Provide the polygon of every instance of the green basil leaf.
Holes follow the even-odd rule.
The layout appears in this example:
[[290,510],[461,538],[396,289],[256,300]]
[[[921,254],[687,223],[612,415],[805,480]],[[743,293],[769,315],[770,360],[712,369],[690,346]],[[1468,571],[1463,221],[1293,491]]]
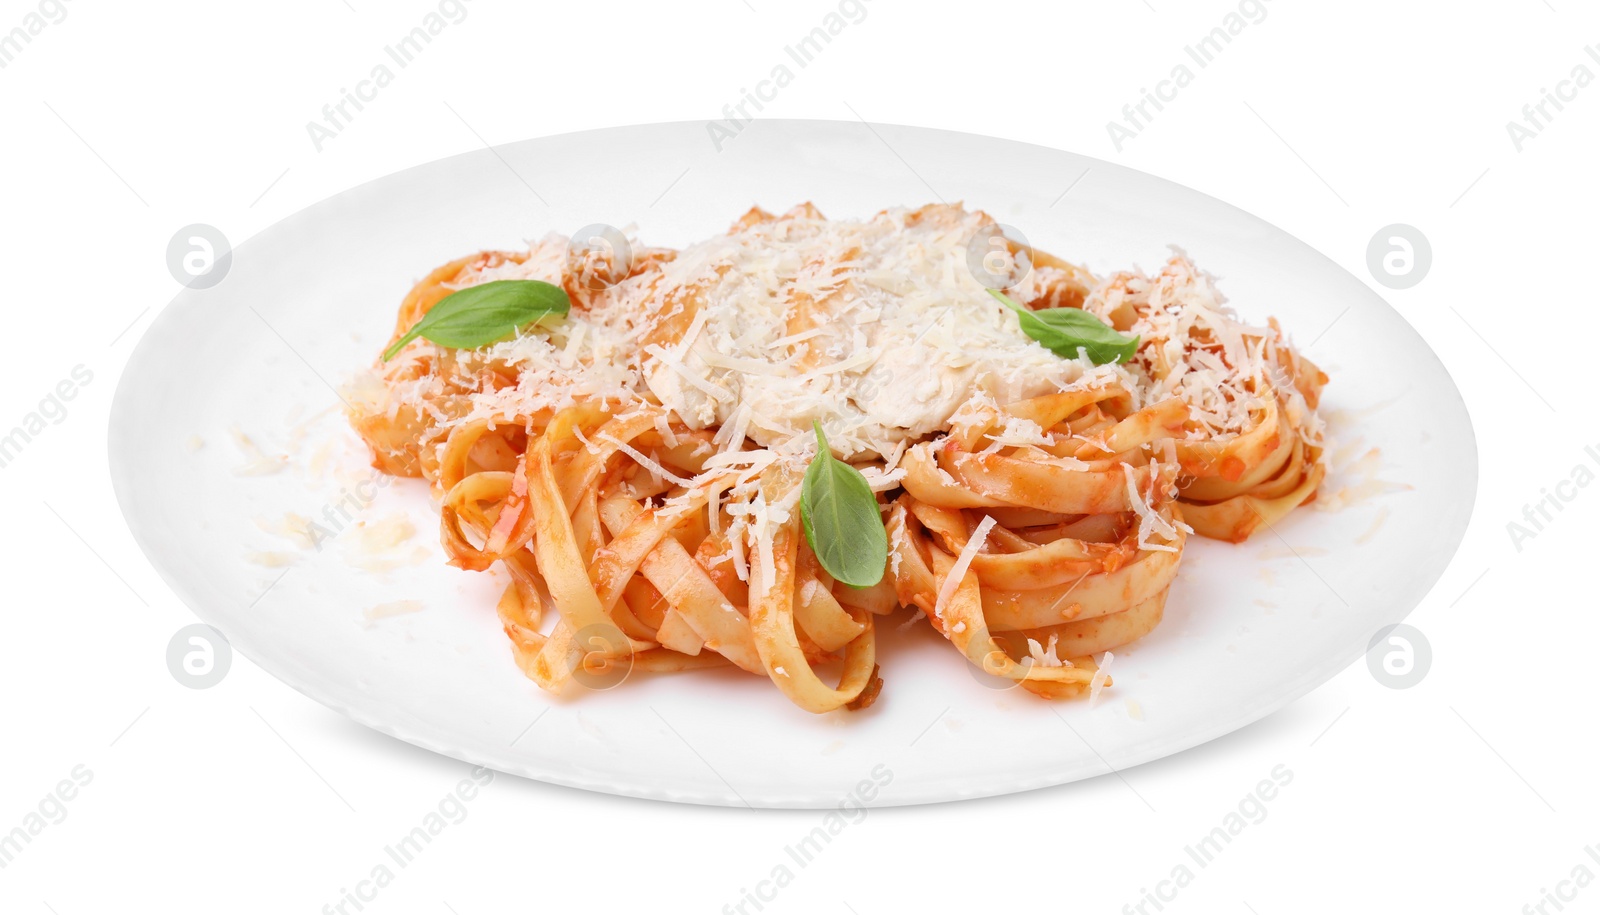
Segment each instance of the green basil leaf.
[[803,479],[800,507],[804,529],[812,550],[825,570],[835,579],[855,588],[869,587],[878,583],[884,575],[888,551],[887,535],[875,496],[864,476],[852,466],[833,457],[819,422],[813,421],[819,448]]
[[566,315],[570,309],[570,299],[561,287],[538,280],[498,280],[457,290],[440,301],[383,353],[383,360],[388,361],[413,339],[421,336],[441,346],[459,349],[473,349],[504,340],[526,325],[550,315]]
[[1022,307],[997,290],[990,289],[990,295],[1018,314],[1020,327],[1028,336],[1063,358],[1076,358],[1081,347],[1095,365],[1126,361],[1134,355],[1139,345],[1139,336],[1128,337],[1119,333],[1090,312],[1075,308],[1054,308],[1035,311]]

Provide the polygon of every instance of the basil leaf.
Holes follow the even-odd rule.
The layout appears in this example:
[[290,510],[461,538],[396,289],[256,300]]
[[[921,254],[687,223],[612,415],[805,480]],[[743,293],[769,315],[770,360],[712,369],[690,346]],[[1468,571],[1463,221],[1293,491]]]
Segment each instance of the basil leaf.
[[888,549],[887,535],[875,496],[864,476],[852,466],[833,457],[819,422],[813,421],[819,450],[804,475],[800,505],[804,529],[812,550],[825,570],[835,579],[855,588],[873,586],[881,580],[886,568]]
[[1135,355],[1140,341],[1138,336],[1128,337],[1119,333],[1090,312],[1076,308],[1054,308],[1035,311],[1022,307],[997,290],[990,289],[990,294],[1018,315],[1020,327],[1028,336],[1063,358],[1076,358],[1081,347],[1095,365],[1125,361]]
[[383,353],[383,360],[388,361],[413,339],[421,336],[441,346],[459,349],[472,349],[498,342],[511,336],[520,328],[549,315],[566,315],[570,309],[570,299],[561,287],[538,280],[498,280],[460,289],[442,299]]

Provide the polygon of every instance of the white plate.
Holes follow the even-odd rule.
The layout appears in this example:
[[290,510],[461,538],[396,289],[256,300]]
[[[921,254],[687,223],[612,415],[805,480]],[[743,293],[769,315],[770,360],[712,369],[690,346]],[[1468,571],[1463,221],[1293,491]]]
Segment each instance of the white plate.
[[[834,806],[864,780],[888,781],[871,803],[889,805],[978,797],[1058,784],[1150,761],[1232,732],[1301,696],[1359,657],[1378,628],[1404,618],[1444,571],[1466,527],[1476,488],[1476,444],[1457,388],[1422,339],[1364,284],[1286,233],[1208,196],[1126,168],[1046,148],[964,134],[858,123],[757,121],[717,150],[699,122],[627,127],[522,142],[431,163],[360,186],[293,215],[235,249],[230,274],[214,289],[185,291],[159,316],[131,359],[117,393],[111,424],[112,475],[123,511],[143,550],[180,597],[247,657],[304,693],[370,727],[449,756],[549,782],[639,797],[750,806]],[[594,223],[633,224],[647,243],[676,245],[720,231],[754,202],[777,211],[809,198],[830,216],[865,216],[886,206],[923,204],[935,196],[986,210],[1040,247],[1104,272],[1134,264],[1158,268],[1170,243],[1183,246],[1251,319],[1275,314],[1332,376],[1326,400],[1337,442],[1381,449],[1376,479],[1398,486],[1338,512],[1303,510],[1245,546],[1192,541],[1159,629],[1114,660],[1115,685],[1095,707],[989,688],[925,625],[883,634],[883,696],[869,712],[816,717],[795,709],[764,680],[725,672],[635,678],[611,690],[557,703],[518,673],[493,612],[496,581],[443,566],[425,488],[411,480],[381,488],[366,517],[409,512],[428,561],[378,573],[351,565],[353,532],[328,549],[300,554],[286,572],[247,561],[249,552],[294,549],[261,529],[256,519],[325,515],[341,485],[306,470],[319,435],[336,442],[348,467],[361,462],[334,413],[295,452],[295,467],[269,476],[238,476],[243,460],[226,433],[237,426],[269,451],[293,450],[290,416],[337,406],[333,385],[374,358],[413,279],[452,257]],[[368,621],[365,608],[405,598],[423,602],[420,612]]]

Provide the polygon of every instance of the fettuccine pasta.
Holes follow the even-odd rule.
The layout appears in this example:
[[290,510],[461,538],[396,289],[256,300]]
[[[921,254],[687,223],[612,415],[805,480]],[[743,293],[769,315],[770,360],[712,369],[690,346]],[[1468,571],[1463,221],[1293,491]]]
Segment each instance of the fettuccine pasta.
[[[910,607],[983,674],[1052,699],[1108,687],[1107,655],[1157,627],[1189,535],[1241,541],[1313,497],[1324,473],[1317,401],[1326,376],[1289,346],[1279,329],[1241,324],[1207,277],[1179,253],[1154,277],[1122,272],[1102,282],[1085,269],[1009,241],[973,252],[994,222],[984,213],[943,205],[885,211],[865,220],[829,220],[807,203],[779,217],[754,208],[724,234],[681,250],[585,248],[553,235],[520,252],[487,252],[447,263],[424,278],[402,302],[391,344],[454,292],[501,280],[541,280],[565,291],[571,311],[479,348],[449,347],[418,336],[347,389],[352,421],[382,472],[426,479],[438,500],[441,541],[452,566],[474,572],[500,568],[508,581],[496,609],[519,669],[555,694],[612,685],[622,673],[727,667],[767,679],[797,707],[817,713],[870,706],[883,688],[877,632],[889,616]],[[820,445],[864,477],[887,535],[887,557],[878,583],[852,588],[828,573],[801,513],[802,480]],[[1129,360],[1096,365],[1086,350],[1063,355],[1041,344],[988,290],[996,286],[1025,309],[1083,309],[1139,343]]]

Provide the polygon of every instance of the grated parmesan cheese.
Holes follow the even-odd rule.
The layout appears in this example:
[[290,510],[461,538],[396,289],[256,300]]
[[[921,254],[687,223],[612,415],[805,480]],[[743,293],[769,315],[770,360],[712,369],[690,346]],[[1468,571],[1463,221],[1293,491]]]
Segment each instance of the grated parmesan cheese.
[[985,515],[957,557],[949,573],[942,584],[935,603],[935,615],[942,620],[944,608],[964,577],[975,555],[982,549],[989,533],[997,523],[991,515]]
[[1098,701],[1101,693],[1109,682],[1108,669],[1114,659],[1113,653],[1109,650],[1104,652],[1098,662],[1098,669],[1092,677],[1090,683],[1090,708],[1094,708]]
[[1072,667],[1071,663],[1059,658],[1057,654],[1058,638],[1057,634],[1051,634],[1045,645],[1041,646],[1039,642],[1032,638],[1027,639],[1030,660],[1042,667],[1049,668]]
[[898,208],[861,221],[788,217],[689,246],[664,266],[662,281],[644,290],[631,308],[669,317],[683,289],[693,289],[698,309],[682,340],[671,346],[651,345],[644,380],[655,396],[694,428],[731,425],[765,448],[808,434],[813,418],[821,421],[834,450],[844,457],[869,456],[886,460],[903,444],[944,428],[975,389],[1016,399],[1058,390],[1084,374],[1088,364],[1057,357],[1023,333],[1015,317],[995,302],[966,266],[967,244],[988,217],[953,209],[939,218],[911,219],[911,211]]
[[363,611],[363,615],[366,620],[370,621],[418,612],[423,609],[424,603],[419,600],[396,600],[375,605],[367,608]]

